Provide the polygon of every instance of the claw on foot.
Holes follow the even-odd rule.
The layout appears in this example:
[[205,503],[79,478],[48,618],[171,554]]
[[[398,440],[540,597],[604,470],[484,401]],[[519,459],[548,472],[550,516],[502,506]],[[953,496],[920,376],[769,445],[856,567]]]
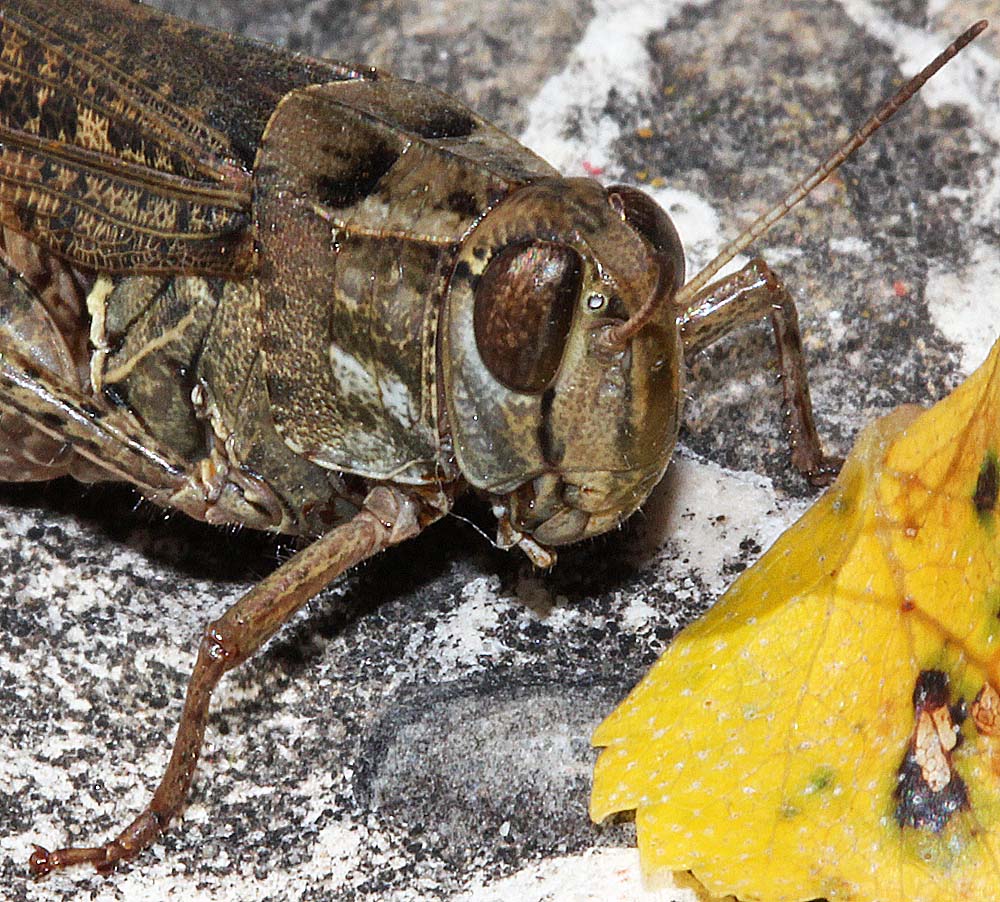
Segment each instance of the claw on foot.
[[36,877],[42,877],[49,873],[54,867],[51,860],[51,853],[46,849],[36,844],[33,844],[33,851],[29,859],[29,868],[32,874]]
[[823,457],[820,463],[806,474],[811,485],[818,487],[824,487],[829,485],[834,482],[840,471],[844,463],[844,458],[838,457]]
[[59,849],[52,852],[37,844],[33,844],[33,851],[28,862],[30,871],[35,878],[42,878],[53,871],[81,864],[91,863],[100,874],[106,875],[114,869],[121,857],[113,854],[113,847],[105,846],[93,848],[71,848]]

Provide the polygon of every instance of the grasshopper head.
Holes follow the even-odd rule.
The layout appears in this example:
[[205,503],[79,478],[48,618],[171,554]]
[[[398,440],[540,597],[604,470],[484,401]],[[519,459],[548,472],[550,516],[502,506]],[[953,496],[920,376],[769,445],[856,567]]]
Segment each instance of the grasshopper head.
[[672,297],[684,280],[684,260],[679,238],[668,216],[639,190],[623,187],[603,188],[594,181],[550,179],[520,188],[490,212],[465,239],[452,276],[440,338],[448,419],[458,463],[467,482],[496,499],[505,541],[546,546],[564,544],[614,528],[643,502],[664,471],[676,440],[680,399],[680,345]]

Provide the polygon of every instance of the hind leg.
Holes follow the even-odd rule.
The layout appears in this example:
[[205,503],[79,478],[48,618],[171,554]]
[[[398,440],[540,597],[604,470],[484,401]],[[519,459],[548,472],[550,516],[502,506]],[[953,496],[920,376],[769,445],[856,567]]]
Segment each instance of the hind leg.
[[148,805],[119,835],[100,847],[69,847],[50,852],[37,844],[28,864],[35,876],[82,863],[91,863],[100,873],[108,873],[120,863],[132,859],[160,835],[183,806],[191,784],[204,737],[212,694],[224,674],[250,658],[302,605],[343,572],[388,547],[418,534],[424,526],[440,517],[445,510],[428,505],[419,496],[391,486],[378,486],[369,493],[357,515],[299,552],[251,590],[204,631],[169,763]]

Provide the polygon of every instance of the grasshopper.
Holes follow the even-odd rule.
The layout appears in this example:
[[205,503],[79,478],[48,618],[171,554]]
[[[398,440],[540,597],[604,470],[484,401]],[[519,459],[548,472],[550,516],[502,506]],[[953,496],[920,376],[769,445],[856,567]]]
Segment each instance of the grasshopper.
[[978,22],[897,93],[836,152],[687,282],[680,239],[669,217],[646,195],[632,187],[561,177],[544,161],[453,99],[433,89],[365,67],[303,57],[183,22],[124,0],[15,0],[0,10],[0,379],[0,479],[26,482],[70,475],[84,482],[124,481],[157,504],[214,524],[235,524],[314,540],[205,628],[167,771],[146,808],[114,839],[94,848],[35,849],[29,865],[36,875],[88,861],[104,874],[137,855],[160,835],[184,804],[202,744],[213,690],[225,673],[249,658],[303,604],[346,569],[428,528],[468,489],[489,499],[498,520],[498,545],[521,548],[539,567],[553,564],[555,548],[613,529],[639,508],[668,465],[677,436],[684,360],[745,322],[769,315],[776,334],[793,465],[818,483],[829,481],[838,463],[823,454],[814,424],[794,303],[779,278],[758,258],[735,274],[713,281],[721,269],[834,171],[937,70],[986,27]]

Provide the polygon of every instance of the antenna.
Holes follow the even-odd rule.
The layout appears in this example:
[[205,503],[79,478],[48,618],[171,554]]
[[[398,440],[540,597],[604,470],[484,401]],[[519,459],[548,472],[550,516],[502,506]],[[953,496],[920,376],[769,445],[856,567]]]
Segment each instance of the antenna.
[[[784,198],[757,219],[736,238],[728,243],[718,255],[676,293],[672,302],[679,309],[684,310],[696,294],[728,263],[784,216],[814,189],[831,175],[909,100],[919,91],[928,80],[967,45],[987,28],[988,21],[980,20],[970,27],[880,107],[857,131],[810,174],[799,182]],[[631,323],[645,313],[647,320],[652,313],[647,302],[622,328],[624,334],[633,335],[643,323],[636,327]]]

